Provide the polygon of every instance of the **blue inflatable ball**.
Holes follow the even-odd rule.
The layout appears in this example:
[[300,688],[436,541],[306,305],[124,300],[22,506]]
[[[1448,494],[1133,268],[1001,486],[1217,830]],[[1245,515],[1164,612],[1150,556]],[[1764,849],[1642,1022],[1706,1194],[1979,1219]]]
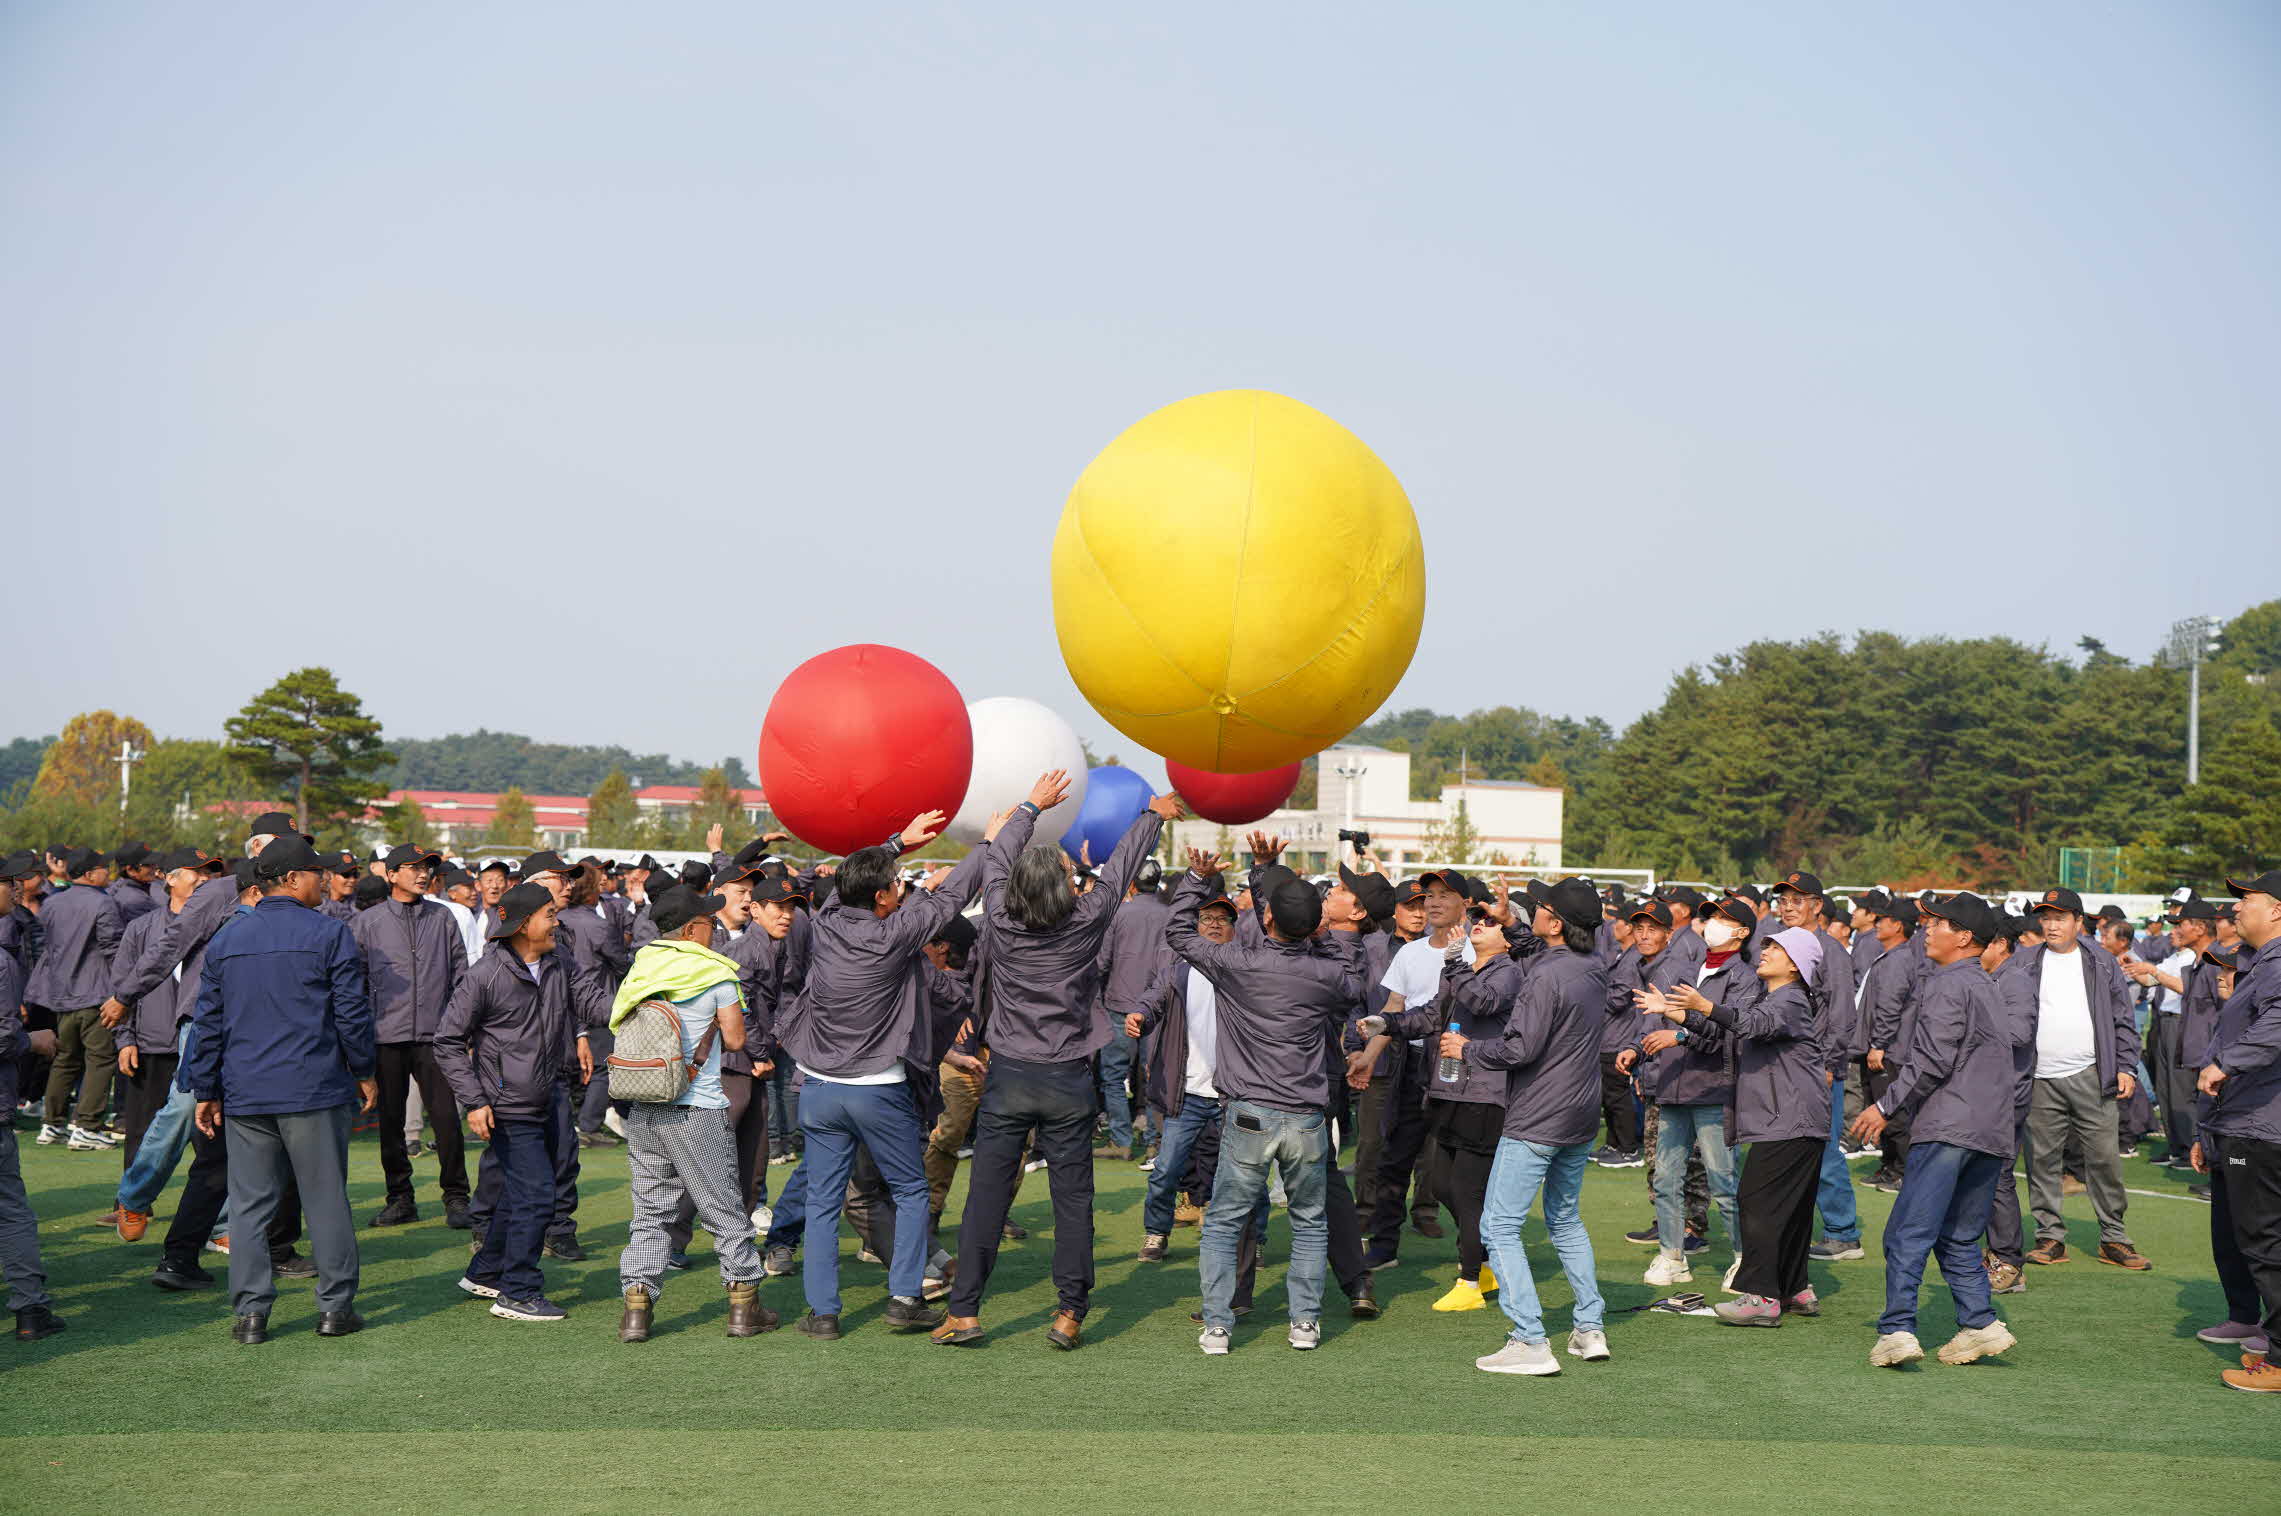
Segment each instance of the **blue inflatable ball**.
[[1089,847],[1090,861],[1097,866],[1105,862],[1132,823],[1156,795],[1145,779],[1126,767],[1111,765],[1088,770],[1086,790],[1077,814],[1060,842],[1072,858],[1080,857],[1080,849]]

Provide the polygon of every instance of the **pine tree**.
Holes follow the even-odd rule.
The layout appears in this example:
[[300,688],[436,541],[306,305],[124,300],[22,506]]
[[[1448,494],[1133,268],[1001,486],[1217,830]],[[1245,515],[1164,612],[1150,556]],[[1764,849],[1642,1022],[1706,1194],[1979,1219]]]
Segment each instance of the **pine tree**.
[[622,769],[613,768],[599,783],[589,798],[587,841],[589,847],[630,848],[643,846],[645,839],[643,818],[627,775]]
[[487,837],[488,843],[510,847],[532,847],[536,845],[535,812],[524,792],[518,787],[510,787],[499,795]]
[[292,795],[298,828],[340,831],[363,816],[370,802],[388,788],[379,776],[395,759],[381,742],[381,723],[365,714],[357,696],[340,688],[330,669],[311,667],[288,673],[224,723],[236,758],[255,779]]

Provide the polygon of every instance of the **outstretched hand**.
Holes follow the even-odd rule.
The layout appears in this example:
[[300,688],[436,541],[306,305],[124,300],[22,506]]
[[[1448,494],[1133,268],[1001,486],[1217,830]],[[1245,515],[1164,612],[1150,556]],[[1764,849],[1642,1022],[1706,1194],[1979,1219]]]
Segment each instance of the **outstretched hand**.
[[943,811],[935,810],[924,813],[916,818],[904,829],[899,838],[902,848],[907,851],[923,847],[939,836],[942,828],[949,818]]
[[1256,865],[1266,865],[1276,863],[1286,844],[1282,837],[1255,830],[1246,837]]
[[1186,812],[1177,794],[1169,793],[1154,796],[1148,805],[1148,809],[1167,822],[1175,822],[1183,818]]
[[1186,850],[1190,869],[1200,879],[1209,878],[1222,872],[1222,863],[1216,852],[1191,846]]
[[1028,798],[1029,802],[1042,812],[1058,805],[1066,799],[1071,779],[1066,770],[1055,769],[1042,774],[1033,786]]

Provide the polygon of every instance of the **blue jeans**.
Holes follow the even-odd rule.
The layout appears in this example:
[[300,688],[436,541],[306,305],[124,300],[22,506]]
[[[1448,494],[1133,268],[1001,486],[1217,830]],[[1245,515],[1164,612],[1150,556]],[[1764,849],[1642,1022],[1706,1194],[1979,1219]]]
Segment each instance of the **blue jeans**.
[[1223,1125],[1213,1195],[1202,1224],[1199,1265],[1205,1326],[1232,1330],[1238,1241],[1269,1189],[1271,1171],[1281,1174],[1293,1238],[1286,1285],[1291,1322],[1318,1322],[1328,1248],[1327,1187],[1328,1125],[1322,1112],[1294,1113],[1231,1098],[1223,1103]]
[[562,1131],[556,1122],[543,1118],[497,1120],[486,1149],[486,1158],[495,1158],[501,1177],[501,1193],[489,1223],[482,1233],[482,1245],[465,1271],[470,1279],[497,1287],[505,1298],[527,1300],[543,1295],[544,1283],[539,1261],[544,1238],[555,1210],[555,1176]]
[[187,1076],[192,1040],[192,1023],[185,1022],[177,1032],[178,1074],[165,1103],[146,1128],[134,1161],[122,1176],[116,1198],[121,1208],[148,1215],[170,1178],[188,1141],[196,1101],[183,1082]]
[[1937,1257],[1961,1327],[1978,1328],[1997,1320],[1979,1239],[1987,1224],[1997,1182],[2010,1177],[2010,1159],[1942,1143],[1912,1142],[1903,1183],[1886,1223],[1882,1243],[1886,1259],[1886,1308],[1877,1325],[1880,1333],[1915,1332],[1919,1290],[1928,1256]]
[[797,1073],[789,1057],[780,1057],[773,1073],[769,1076],[768,1137],[771,1151],[791,1152],[793,1147],[793,1139],[798,1130],[798,1104],[799,1092],[795,1085]]
[[1653,1178],[1654,1208],[1659,1247],[1666,1253],[1682,1254],[1685,1231],[1685,1178],[1690,1150],[1701,1153],[1711,1199],[1725,1218],[1730,1241],[1740,1250],[1740,1234],[1736,1195],[1738,1179],[1734,1152],[1724,1137],[1724,1105],[1662,1105],[1658,1107],[1657,1149]]
[[806,1172],[806,1230],[818,1240],[803,1253],[803,1285],[810,1310],[819,1316],[840,1314],[838,1227],[859,1140],[869,1151],[896,1204],[895,1241],[889,1265],[890,1294],[920,1299],[930,1240],[928,1221],[929,1191],[921,1159],[926,1134],[907,1080],[888,1085],[847,1085],[810,1078],[803,1087],[799,1116],[806,1145],[800,1172]]
[[1602,1328],[1605,1304],[1596,1284],[1596,1263],[1590,1240],[1579,1214],[1579,1196],[1593,1142],[1559,1146],[1501,1138],[1490,1174],[1481,1221],[1482,1238],[1500,1287],[1500,1305],[1513,1325],[1513,1339],[1538,1344],[1548,1338],[1522,1238],[1522,1227],[1541,1190],[1547,1228],[1574,1297],[1572,1327],[1581,1330]]
[[1822,1160],[1817,1196],[1824,1238],[1848,1242],[1859,1241],[1861,1230],[1855,1195],[1848,1165],[1839,1145],[1845,1124],[1843,1090],[1833,1084],[1831,1106],[1831,1130]]
[[1136,1039],[1124,1035],[1120,1029],[1113,1032],[1098,1054],[1098,1086],[1101,1102],[1107,1116],[1107,1133],[1111,1146],[1129,1148],[1134,1140],[1133,1108],[1127,1092],[1127,1083],[1133,1061]]
[[1186,1093],[1180,1113],[1165,1119],[1156,1164],[1149,1176],[1144,1204],[1143,1225],[1145,1234],[1169,1235],[1174,1228],[1177,1192],[1199,1133],[1222,1117],[1218,1099]]

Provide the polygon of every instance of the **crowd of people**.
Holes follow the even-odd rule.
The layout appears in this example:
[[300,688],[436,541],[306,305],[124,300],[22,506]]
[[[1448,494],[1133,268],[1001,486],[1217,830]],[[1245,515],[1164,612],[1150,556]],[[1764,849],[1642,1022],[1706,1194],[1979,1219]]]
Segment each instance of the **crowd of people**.
[[[2086,1193],[2099,1225],[2095,1262],[2139,1273],[2120,1162],[2153,1135],[2166,1163],[2207,1177],[2212,1255],[2228,1314],[2197,1335],[2241,1351],[2226,1386],[2281,1391],[2269,1344],[2281,1300],[2281,870],[2230,883],[2222,903],[2181,890],[2146,931],[2057,887],[2007,907],[1969,892],[1831,894],[1807,871],[1711,893],[1680,885],[1637,896],[1577,876],[1510,889],[1447,867],[1390,880],[1364,852],[1318,881],[1283,867],[1279,839],[1254,833],[1240,882],[1206,851],[1169,879],[1155,854],[1178,800],[1157,798],[1096,867],[1033,839],[1069,782],[1050,772],[955,867],[907,868],[945,821],[934,813],[833,865],[776,857],[777,833],[676,868],[537,852],[467,870],[409,843],[367,856],[319,852],[282,812],[257,818],[240,857],[58,846],[0,861],[0,1094],[38,1108],[38,1143],[122,1156],[111,1226],[138,1243],[186,1149],[192,1156],[150,1283],[171,1292],[213,1288],[204,1253],[226,1254],[234,1340],[264,1342],[279,1277],[314,1279],[320,1336],[357,1332],[358,1244],[346,1178],[352,1129],[376,1123],[386,1198],[367,1226],[418,1223],[420,1161],[431,1154],[445,1225],[470,1233],[460,1288],[507,1322],[558,1322],[544,1261],[577,1259],[580,1155],[624,1147],[633,1215],[620,1259],[620,1341],[641,1343],[699,1225],[712,1237],[731,1337],[777,1328],[762,1282],[800,1269],[802,1334],[841,1336],[840,1225],[887,1274],[886,1329],[979,1344],[994,1266],[1024,1174],[1044,1169],[1053,1213],[1051,1347],[1079,1349],[1095,1284],[1095,1164],[1136,1160],[1148,1174],[1137,1258],[1167,1263],[1178,1227],[1196,1223],[1199,1348],[1226,1355],[1251,1304],[1272,1206],[1288,1212],[1288,1344],[1318,1348],[1327,1275],[1362,1322],[1385,1313],[1373,1283],[1410,1232],[1455,1237],[1458,1273],[1434,1311],[1502,1310],[1509,1330],[1478,1369],[1540,1377],[1562,1371],[1522,1235],[1538,1207],[1572,1297],[1567,1357],[1612,1358],[1599,1261],[1579,1211],[1587,1168],[1643,1169],[1645,1279],[1667,1309],[1765,1328],[1820,1314],[1810,1269],[1865,1258],[1852,1162],[1875,1157],[1867,1184],[1893,1193],[1873,1365],[1914,1363],[1925,1264],[1937,1259],[1959,1329],[1936,1358],[1962,1365],[2017,1345],[1996,1301],[2071,1261],[2062,1197]],[[0,1249],[20,1341],[58,1332],[12,1124],[0,1146]],[[954,1230],[944,1214],[959,1163],[969,1179]],[[1708,1267],[1718,1298],[1681,1289]]]

